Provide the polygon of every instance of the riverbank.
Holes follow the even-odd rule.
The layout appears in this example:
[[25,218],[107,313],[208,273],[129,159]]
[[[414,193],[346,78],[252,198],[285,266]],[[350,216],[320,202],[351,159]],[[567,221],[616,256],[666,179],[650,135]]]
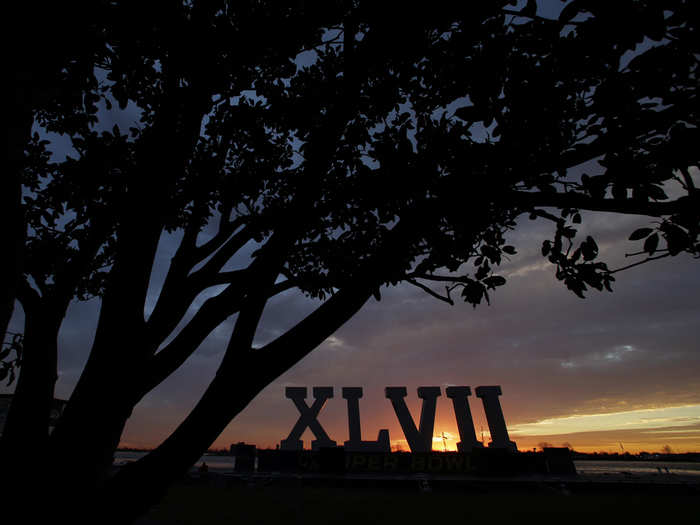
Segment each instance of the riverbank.
[[[596,474],[623,475],[630,474],[634,476],[641,475],[671,474],[678,475],[688,475],[700,477],[700,461],[680,461],[681,457],[686,460],[687,455],[682,456],[678,455],[671,460],[662,459],[650,460],[641,460],[637,458],[633,460],[589,459],[574,459],[575,470],[580,474]],[[211,472],[223,474],[231,474],[235,472],[235,457],[228,454],[206,454],[200,458],[190,471],[195,474],[200,466],[205,462]],[[147,453],[140,451],[118,451],[115,457],[115,466],[119,466],[139,459]]]
[[235,478],[213,475],[206,478],[185,480],[173,486],[162,503],[152,510],[142,521],[141,525],[220,525],[233,523],[326,525],[331,524],[351,524],[474,523],[482,521],[489,523],[586,524],[597,523],[664,523],[671,519],[694,520],[698,515],[698,485],[677,480],[643,480],[570,478],[484,479],[446,484],[434,479],[412,479],[410,483],[388,484],[339,482],[339,478],[270,478],[255,476]]

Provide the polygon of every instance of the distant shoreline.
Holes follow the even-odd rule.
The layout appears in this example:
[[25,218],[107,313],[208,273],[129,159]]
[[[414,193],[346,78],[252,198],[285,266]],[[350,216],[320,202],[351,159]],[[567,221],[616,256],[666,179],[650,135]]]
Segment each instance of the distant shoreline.
[[[572,451],[571,458],[575,461],[587,460],[604,461],[641,461],[664,462],[677,462],[700,463],[700,452],[676,453],[667,454],[659,453],[644,453],[635,454],[623,453],[625,454],[601,452],[587,453]],[[155,449],[149,448],[135,448],[125,447],[123,448],[118,448],[116,452],[128,452],[147,453]],[[224,450],[208,450],[204,455],[221,456],[235,456],[230,451]],[[533,453],[529,451],[518,451],[522,453]],[[435,450],[434,453],[440,453],[443,451]],[[262,450],[273,450],[271,449],[259,449]],[[540,450],[535,453],[541,453]]]

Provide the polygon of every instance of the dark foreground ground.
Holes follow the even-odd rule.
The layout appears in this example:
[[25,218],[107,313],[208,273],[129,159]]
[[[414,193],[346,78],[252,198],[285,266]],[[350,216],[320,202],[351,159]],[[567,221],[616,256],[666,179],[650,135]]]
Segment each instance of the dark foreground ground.
[[251,480],[234,483],[213,479],[204,482],[192,480],[174,486],[164,501],[138,523],[152,525],[284,524],[431,524],[442,525],[483,523],[489,525],[497,523],[570,524],[633,524],[700,523],[700,495],[697,484],[677,483],[672,484],[611,482],[605,483],[584,483],[574,480],[520,483],[501,483],[495,480],[476,484],[467,483],[451,486],[417,480],[394,487],[385,485],[370,487],[329,482]]

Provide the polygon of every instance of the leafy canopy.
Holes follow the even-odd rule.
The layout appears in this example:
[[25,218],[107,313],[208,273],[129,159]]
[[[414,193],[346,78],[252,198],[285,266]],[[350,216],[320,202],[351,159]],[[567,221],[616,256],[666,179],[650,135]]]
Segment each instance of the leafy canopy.
[[[536,3],[492,2],[473,5],[439,2],[427,12],[393,2],[310,3],[302,10],[294,3],[184,3],[168,11],[127,2],[115,9],[92,75],[86,84],[82,109],[68,118],[52,107],[36,115],[45,130],[69,135],[73,147],[65,161],[52,163],[38,134],[30,144],[26,180],[30,233],[27,272],[45,295],[67,268],[79,268],[78,298],[104,294],[115,282],[116,261],[128,259],[139,247],[135,231],[174,231],[185,233],[153,316],[167,310],[170,319],[153,338],[154,351],[177,324],[200,290],[223,283],[248,293],[240,272],[225,270],[229,260],[252,241],[261,255],[274,238],[281,255],[276,263],[285,283],[268,293],[293,287],[320,299],[361,281],[378,290],[381,285],[408,282],[449,303],[457,291],[470,305],[489,300],[488,292],[506,282],[494,269],[517,251],[504,238],[522,213],[552,222],[554,234],[542,243],[542,253],[556,268],[556,277],[581,298],[587,289],[610,289],[613,273],[599,258],[594,238],[576,239],[583,209],[661,217],[649,227],[635,231],[630,239],[641,241],[644,261],[686,252],[698,256],[698,194],[691,175],[697,168],[697,27],[687,1],[570,1],[563,6],[557,19],[541,16]],[[120,111],[136,121],[127,129],[105,129],[97,115]],[[222,312],[238,311],[234,300]]]

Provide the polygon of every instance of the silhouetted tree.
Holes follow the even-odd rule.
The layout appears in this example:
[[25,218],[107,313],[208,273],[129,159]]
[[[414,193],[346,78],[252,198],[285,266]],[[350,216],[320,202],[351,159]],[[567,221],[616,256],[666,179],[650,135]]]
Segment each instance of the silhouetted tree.
[[3,256],[0,260],[0,341],[4,342],[6,329],[13,312],[17,287],[22,273],[26,227],[21,194],[25,151],[30,141],[33,123],[44,116],[61,114],[59,121],[45,122],[52,131],[86,124],[73,116],[94,114],[96,100],[84,96],[95,83],[94,70],[95,62],[105,49],[102,30],[107,13],[106,2],[79,0],[66,5],[33,1],[8,3],[4,13],[8,31],[12,36],[11,49],[7,54],[4,70],[9,100],[4,117],[5,168],[0,181],[0,222],[3,226],[0,239],[3,247]]
[[[521,214],[552,222],[553,236],[542,243],[542,253],[555,267],[556,277],[581,298],[588,289],[610,290],[614,272],[599,260],[595,239],[575,237],[584,210],[656,217],[651,226],[633,231],[631,239],[643,241],[637,264],[685,252],[698,255],[699,196],[691,174],[697,167],[697,25],[690,16],[690,1],[571,1],[555,20],[540,15],[536,2],[432,3],[429,12],[394,2],[119,2],[103,32],[108,50],[93,72],[102,82],[84,91],[105,107],[132,111],[138,121],[131,129],[67,128],[74,150],[66,160],[52,165],[39,135],[31,142],[23,165],[29,193],[25,200],[30,226],[26,275],[19,297],[26,311],[24,363],[18,384],[18,397],[53,391],[57,334],[70,299],[100,295],[101,312],[89,360],[48,445],[60,501],[69,506],[76,494],[91,504],[81,517],[88,520],[95,505],[109,505],[113,521],[132,519],[155,501],[171,481],[186,471],[259,391],[325,340],[386,285],[409,283],[452,305],[456,295],[476,307],[506,280],[493,272],[503,259],[517,254],[504,237]],[[110,477],[113,454],[130,413],[142,397],[180,367],[213,330],[236,313],[235,325],[217,375],[188,417],[157,449]],[[252,345],[265,305],[272,296],[293,288],[320,301],[317,309],[276,339],[258,348]],[[180,232],[180,241],[152,314],[143,316],[157,246],[163,232]],[[222,284],[226,288],[204,302],[187,323],[181,324],[200,292]],[[32,366],[29,354],[48,348],[53,364]],[[7,429],[30,417],[30,405],[11,414]],[[230,270],[228,263],[254,246],[249,263]],[[38,122],[50,130],[60,113]],[[43,440],[47,431],[39,425],[30,431]]]
[[[23,273],[33,274],[38,262],[35,257],[43,258],[45,276],[51,281],[53,268],[65,262],[60,251],[49,249],[47,244],[27,236],[28,226],[34,233],[40,216],[46,217],[44,237],[63,208],[62,194],[44,190],[35,200],[31,197],[40,188],[47,190],[38,178],[45,173],[46,158],[39,153],[45,147],[34,130],[41,125],[45,132],[77,134],[86,132],[96,121],[98,96],[92,95],[97,88],[96,67],[106,50],[104,31],[108,2],[79,0],[65,5],[53,2],[11,2],[4,6],[5,33],[9,36],[4,71],[8,101],[4,115],[5,163],[0,183],[0,242],[3,248],[0,260],[0,380],[13,382],[20,363],[29,371],[20,378],[8,421],[4,430],[0,455],[5,479],[20,487],[24,485],[17,477],[33,472],[44,463],[40,457],[47,447],[48,428],[56,371],[56,337],[65,308],[76,293],[75,286],[63,288],[58,294],[45,294],[39,299],[22,277]],[[17,298],[22,300],[26,318],[25,335],[5,333]],[[63,232],[64,243],[77,242],[77,237],[69,239],[70,232]],[[21,457],[22,451],[40,451]],[[45,245],[36,251],[37,244]],[[21,352],[26,347],[32,351]]]

